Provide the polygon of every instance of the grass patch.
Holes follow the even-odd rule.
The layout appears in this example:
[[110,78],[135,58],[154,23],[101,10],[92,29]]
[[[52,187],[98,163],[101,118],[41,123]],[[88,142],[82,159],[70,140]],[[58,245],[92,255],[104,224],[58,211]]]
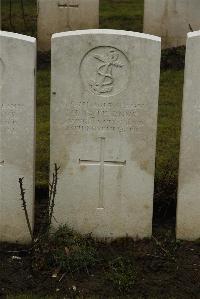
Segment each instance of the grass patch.
[[43,188],[48,187],[49,175],[49,170],[50,148],[50,123],[49,125],[50,117],[50,66],[46,63],[42,68],[38,68],[37,77],[37,109],[36,132],[37,132],[36,139],[36,186],[39,188]]
[[32,36],[36,36],[36,32],[37,28],[36,26],[37,18],[37,0],[23,0],[23,6],[23,8],[21,4],[22,2],[21,0],[12,0],[11,3],[11,7],[10,5],[10,1],[8,0],[1,0],[1,11],[2,19],[1,18],[2,25],[2,30],[14,32]]
[[178,177],[179,155],[180,138],[182,102],[183,90],[183,83],[184,77],[183,70],[161,70],[159,106],[158,121],[157,143],[156,160],[155,185],[155,214],[157,218],[164,218],[170,214],[173,209],[173,215],[175,214],[176,204],[177,181]]
[[121,293],[128,293],[134,287],[136,280],[137,274],[135,268],[135,262],[132,256],[131,258],[127,257],[120,256],[115,259],[109,262],[109,265],[108,270],[110,270],[106,272],[106,278],[111,284],[111,285]]
[[142,32],[143,28],[143,17],[144,1],[142,0],[122,0],[124,1],[118,0],[100,0],[100,28],[116,29],[136,31],[137,32]]
[[95,266],[98,260],[98,259],[95,241],[89,236],[83,236],[75,232],[71,229],[65,225],[60,227],[57,231],[49,235],[43,235],[39,242],[34,249],[34,268],[41,271],[48,271],[54,269],[56,273],[60,272],[69,274],[73,276],[73,274],[83,272],[89,274],[90,268]]

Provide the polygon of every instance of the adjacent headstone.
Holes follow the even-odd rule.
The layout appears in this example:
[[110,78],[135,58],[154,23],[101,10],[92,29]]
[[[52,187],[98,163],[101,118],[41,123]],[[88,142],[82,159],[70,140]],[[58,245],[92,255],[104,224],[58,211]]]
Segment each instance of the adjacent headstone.
[[188,37],[186,59],[185,76],[184,93],[183,108],[182,125],[181,142],[180,159],[179,182],[178,199],[177,222],[177,238],[182,239],[192,240],[200,238],[200,83],[200,31],[197,32],[189,33]]
[[49,51],[51,44],[51,37],[53,33],[61,32],[80,29],[90,29],[99,27],[99,0],[38,0],[38,47],[40,51]]
[[0,4],[0,31],[2,27],[2,22],[1,9],[1,1]]
[[133,237],[150,237],[152,230],[152,222],[155,154],[160,62],[160,38],[148,35],[124,31],[108,30],[86,30],[52,35],[52,89],[51,112],[51,167],[55,162],[60,167],[54,215],[57,223],[65,223],[82,233],[90,233],[97,238],[112,238],[128,236]]
[[186,44],[187,33],[193,30],[200,30],[200,0],[145,0],[144,19],[144,32],[156,35],[162,37],[162,47],[167,48],[181,46]]
[[24,177],[24,181],[25,197],[31,225],[33,226],[34,179],[35,122],[35,78],[36,56],[36,42],[34,38],[8,32],[0,31],[0,241],[28,243],[31,240],[20,198],[19,178]]

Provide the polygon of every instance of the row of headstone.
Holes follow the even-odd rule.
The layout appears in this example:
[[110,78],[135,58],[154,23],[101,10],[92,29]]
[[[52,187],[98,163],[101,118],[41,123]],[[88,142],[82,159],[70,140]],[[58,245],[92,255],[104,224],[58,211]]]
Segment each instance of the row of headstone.
[[[143,31],[146,33],[162,37],[162,48],[170,48],[185,45],[188,32],[200,29],[200,0],[144,0],[144,26]],[[41,51],[49,51],[51,47],[51,37],[53,33],[82,29],[91,29],[99,27],[99,0],[38,0],[38,17],[37,21],[38,49]]]
[[[86,30],[55,34],[52,39],[52,87],[51,110],[51,165],[56,163],[60,168],[54,217],[59,224],[65,223],[82,233],[90,233],[95,237],[108,239],[129,236],[135,238],[151,237],[152,225],[154,176],[160,63],[161,42],[159,37],[130,32],[111,30]],[[34,191],[35,109],[35,86],[36,44],[34,38],[6,32],[0,32],[0,176],[0,241],[16,241],[25,243],[30,241],[29,232],[21,205],[18,178],[24,176],[24,185],[29,216],[33,227]],[[199,60],[200,40],[200,31],[188,35],[183,112],[177,223],[177,237],[183,239],[195,239],[200,237],[200,183],[200,161],[199,157],[200,145],[200,87],[199,82],[200,64]]]
[[173,47],[182,46],[186,44],[187,34],[188,32],[198,30],[200,29],[200,0],[144,0],[144,27],[143,31],[146,33],[151,34],[162,37],[162,48],[169,48]]

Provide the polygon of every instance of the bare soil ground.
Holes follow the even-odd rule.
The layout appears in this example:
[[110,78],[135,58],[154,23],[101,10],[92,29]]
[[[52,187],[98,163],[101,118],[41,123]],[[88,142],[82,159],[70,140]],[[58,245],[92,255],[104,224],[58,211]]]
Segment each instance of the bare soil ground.
[[[193,298],[200,299],[200,242],[176,242],[173,233],[167,224],[163,229],[154,228],[154,237],[150,240],[142,240],[135,241],[128,239],[118,240],[110,244],[98,243],[96,245],[98,249],[99,262],[93,267],[89,267],[87,273],[85,271],[77,273],[58,273],[57,277],[52,277],[55,271],[55,269],[37,271],[33,264],[35,252],[31,248],[14,245],[0,244],[0,292],[1,298],[6,298],[6,294],[23,294],[31,292],[38,295],[42,298],[47,295],[55,296],[52,298],[91,298],[92,295],[96,298],[178,298],[184,299]],[[131,267],[134,268],[134,276],[132,273],[132,284],[130,284],[131,278],[126,276],[129,270],[125,268],[121,278],[113,276],[110,281],[108,274],[110,270],[110,261],[113,262],[121,258],[130,261]],[[127,279],[127,284],[122,281],[124,288],[120,289],[120,280]]]

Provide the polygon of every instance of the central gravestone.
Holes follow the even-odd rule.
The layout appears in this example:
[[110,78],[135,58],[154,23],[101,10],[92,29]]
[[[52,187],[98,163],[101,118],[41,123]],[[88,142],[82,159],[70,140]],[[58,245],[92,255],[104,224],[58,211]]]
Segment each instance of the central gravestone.
[[60,169],[55,209],[55,219],[60,223],[65,223],[82,233],[92,233],[95,237],[104,238],[122,237],[127,235],[133,237],[151,237],[152,221],[155,153],[160,61],[160,38],[141,34],[122,31],[108,30],[86,30],[53,35],[52,43],[52,92],[51,115],[51,165],[57,163]]

